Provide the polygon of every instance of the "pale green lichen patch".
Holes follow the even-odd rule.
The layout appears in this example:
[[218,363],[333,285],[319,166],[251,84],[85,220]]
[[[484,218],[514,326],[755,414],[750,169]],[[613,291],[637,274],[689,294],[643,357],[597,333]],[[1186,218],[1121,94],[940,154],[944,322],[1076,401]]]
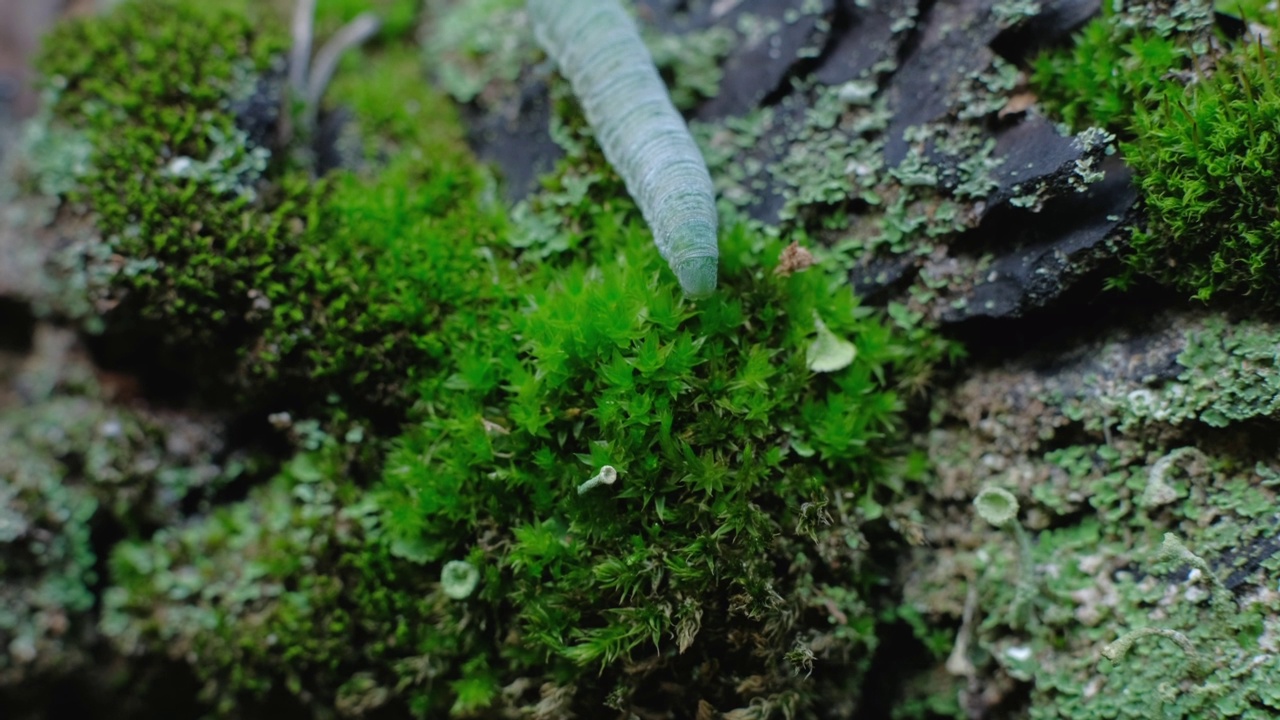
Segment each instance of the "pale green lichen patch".
[[678,35],[661,33],[646,32],[643,37],[655,64],[668,78],[668,88],[673,104],[680,110],[692,110],[700,101],[717,96],[723,77],[721,63],[738,44],[739,40],[731,29],[721,26],[715,26]]
[[[429,69],[444,90],[457,101],[494,109],[520,92],[517,85],[529,66],[541,56],[528,21],[525,0],[483,0],[479,2],[458,2],[454,0],[432,0],[425,15],[424,29],[424,55]],[[667,79],[673,104],[683,110],[690,110],[699,102],[718,94],[722,76],[721,63],[741,41],[740,34],[751,30],[750,15],[743,15],[737,32],[726,26],[717,26],[676,34],[656,31],[645,25],[643,39],[656,65]]]
[[45,111],[27,123],[18,154],[17,163],[22,172],[19,179],[23,176],[30,177],[39,193],[50,197],[68,194],[79,186],[82,179],[90,173],[93,147],[86,133],[54,123],[48,107],[54,101],[52,97],[46,97],[44,103]]
[[893,166],[885,161],[891,118],[888,100],[877,89],[873,78],[833,87],[810,86],[785,97],[778,105],[718,124],[694,123],[694,131],[707,157],[722,205],[735,215],[760,215],[762,208],[776,208],[776,225],[767,220],[761,224],[768,232],[799,233],[814,239],[821,255],[850,269],[893,258],[921,271],[906,297],[912,308],[935,317],[946,311],[946,298],[962,294],[982,269],[949,257],[946,248],[954,236],[977,225],[988,196],[996,187],[993,173],[1001,164],[982,120],[1004,106],[1013,87],[1011,68],[996,63],[990,76],[980,75],[955,98],[956,112],[967,112],[966,122],[938,121],[905,128],[906,155]]
[[[960,624],[949,650],[937,654],[953,677],[952,692],[978,686],[1006,688],[1024,682],[1029,693],[1019,716],[1041,719],[1146,718],[1273,717],[1280,709],[1273,679],[1280,670],[1280,591],[1280,544],[1275,543],[1280,462],[1268,429],[1275,419],[1264,396],[1274,373],[1280,334],[1266,324],[1187,315],[1162,322],[1164,330],[1124,333],[1059,354],[1074,359],[1051,366],[1013,363],[976,373],[936,406],[937,425],[924,441],[938,476],[922,506],[931,549],[916,551],[903,601],[936,624],[947,617]],[[958,500],[990,496],[992,486],[1010,491],[1020,507],[1017,528],[1029,538],[985,528]],[[1159,414],[1133,405],[1128,396],[1144,390],[1161,401]]]
[[237,128],[226,130],[211,126],[207,129],[208,153],[203,159],[180,155],[171,159],[160,171],[161,177],[189,180],[208,187],[210,191],[218,195],[231,194],[251,203],[256,197],[256,188],[266,169],[271,154],[267,149],[255,146],[244,131]]
[[1180,423],[1197,420],[1213,427],[1225,427],[1233,423],[1255,419],[1280,420],[1280,326],[1262,321],[1232,323],[1221,317],[1212,317],[1199,327],[1186,333],[1186,347],[1176,358],[1183,369],[1174,381],[1157,388],[1135,390],[1113,400],[1121,416],[1121,425],[1133,422]]
[[195,507],[244,468],[235,461],[215,461],[223,443],[216,425],[187,417],[181,418],[110,403],[71,332],[42,325],[36,331],[33,352],[9,381],[21,392],[0,397],[0,573],[0,688],[31,687],[84,670],[94,660],[96,587],[105,579],[99,574],[103,563],[94,535],[102,529],[137,537],[156,525],[175,523],[183,516],[183,502]]
[[456,100],[465,103],[474,101],[483,93],[488,93],[490,100],[511,95],[525,65],[536,52],[525,9],[525,0],[482,0],[478,2],[460,2],[449,0],[434,0],[428,4],[424,32],[424,48],[427,64],[442,88]]
[[[219,510],[195,524],[164,529],[145,542],[123,542],[113,553],[110,567],[114,585],[105,592],[101,629],[126,656],[141,657],[158,649],[182,660],[199,657],[193,668],[206,683],[202,699],[219,712],[234,712],[239,694],[248,697],[267,692],[278,681],[300,689],[328,682],[334,687],[346,680],[326,665],[353,650],[362,658],[378,657],[395,639],[393,633],[354,649],[341,639],[341,627],[362,621],[344,614],[324,617],[326,629],[340,633],[316,637],[318,615],[349,584],[375,568],[365,567],[366,559],[352,554],[343,577],[322,572],[321,562],[335,554],[357,550],[368,509],[362,511],[352,486],[332,481],[346,470],[343,447],[325,440],[325,448],[297,455],[271,484],[254,491],[250,501]],[[254,620],[244,624],[236,620],[242,613]],[[221,674],[235,666],[234,677]],[[312,628],[309,632],[292,634],[302,627]],[[449,603],[441,593],[439,604]]]

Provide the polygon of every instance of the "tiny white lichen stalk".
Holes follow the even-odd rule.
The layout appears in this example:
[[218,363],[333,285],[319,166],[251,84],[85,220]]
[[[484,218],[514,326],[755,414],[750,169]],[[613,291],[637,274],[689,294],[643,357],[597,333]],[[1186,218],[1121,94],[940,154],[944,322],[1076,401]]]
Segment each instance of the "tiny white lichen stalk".
[[581,495],[600,485],[611,485],[615,483],[617,479],[617,472],[615,468],[608,465],[603,466],[598,474],[581,484],[576,491]]
[[1030,536],[1016,518],[1020,508],[1016,496],[1002,488],[990,486],[983,489],[974,500],[973,504],[980,517],[995,527],[1010,529],[1018,544],[1019,574],[1010,611],[1011,624],[1018,629],[1024,629],[1031,620],[1032,606],[1039,590]]
[[1111,643],[1103,647],[1101,651],[1102,656],[1114,663],[1119,663],[1128,653],[1138,639],[1153,636],[1163,637],[1174,642],[1186,656],[1188,675],[1194,678],[1204,678],[1213,672],[1213,663],[1200,653],[1190,639],[1182,633],[1171,629],[1156,627],[1142,627],[1127,632]]
[[709,295],[716,288],[718,267],[717,222],[713,185],[705,162],[684,121],[674,105],[632,18],[616,0],[528,0],[529,13],[537,40],[569,80],[608,162],[618,171],[652,231],[658,251],[666,259],[687,295],[695,297]]

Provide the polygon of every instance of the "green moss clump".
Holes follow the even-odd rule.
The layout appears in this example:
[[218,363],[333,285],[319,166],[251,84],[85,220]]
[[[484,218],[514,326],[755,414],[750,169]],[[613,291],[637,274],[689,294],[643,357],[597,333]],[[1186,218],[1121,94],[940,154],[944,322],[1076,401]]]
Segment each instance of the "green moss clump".
[[[657,708],[681,700],[649,695],[663,681],[688,685],[700,665],[716,661],[720,669],[695,683],[708,701],[728,709],[751,701],[734,690],[734,677],[759,676],[758,694],[772,704],[812,703],[821,695],[798,684],[792,668],[807,665],[806,651],[817,646],[824,673],[857,675],[875,639],[855,618],[867,612],[861,549],[847,542],[861,525],[858,508],[884,477],[884,442],[895,434],[900,401],[879,379],[903,371],[897,362],[910,354],[889,329],[854,308],[849,292],[817,271],[782,279],[771,272],[781,247],[760,247],[740,232],[724,238],[725,291],[695,308],[682,304],[637,226],[628,222],[612,255],[618,264],[569,266],[532,295],[526,311],[506,318],[508,332],[521,341],[504,352],[467,354],[453,384],[459,390],[402,440],[389,459],[382,494],[387,534],[399,554],[432,565],[463,556],[488,570],[478,595],[522,642],[511,671],[528,672],[547,664],[556,675],[599,674],[626,701]],[[830,376],[816,375],[805,367],[805,350],[813,338],[815,313],[859,348],[853,366]],[[618,482],[579,496],[576,487],[606,464],[618,469]],[[838,683],[847,699],[855,688]]]
[[40,65],[57,98],[52,111],[60,126],[88,135],[92,169],[70,195],[91,211],[110,253],[96,255],[87,276],[109,278],[97,288],[119,324],[138,316],[152,323],[188,362],[184,369],[219,389],[231,381],[256,401],[299,408],[331,395],[344,400],[351,414],[402,413],[414,400],[409,390],[419,369],[439,362],[449,349],[431,339],[456,305],[486,292],[484,247],[501,227],[501,214],[490,200],[486,175],[469,159],[451,108],[420,81],[411,52],[388,53],[378,75],[337,82],[332,95],[355,108],[369,142],[355,151],[364,169],[340,171],[317,182],[288,160],[288,148],[275,147],[276,107],[283,91],[282,37],[277,23],[253,20],[233,5],[142,0],[123,4],[105,18],[74,21],[52,33]]
[[281,287],[266,293],[270,308],[260,340],[247,360],[252,373],[294,383],[292,396],[315,395],[315,383],[339,393],[348,408],[376,407],[408,408],[416,399],[419,380],[431,376],[473,332],[474,314],[456,318],[457,309],[468,306],[473,313],[499,295],[494,245],[500,240],[505,222],[488,179],[467,150],[452,107],[423,81],[412,52],[391,49],[373,64],[369,74],[350,73],[336,79],[331,96],[354,110],[358,132],[367,137],[360,170],[338,172],[324,180],[324,194],[309,220],[306,242],[280,269]]
[[[440,137],[414,130],[421,108],[392,68],[393,53],[372,59],[334,92],[357,111],[357,122],[395,144],[387,162],[336,180],[324,211],[334,222],[325,237],[332,246],[367,248],[349,268],[330,268],[341,283],[377,289],[378,263],[398,263],[395,276],[419,281],[387,289],[423,296],[364,319],[371,333],[400,326],[402,315],[432,314],[396,339],[437,359],[405,372],[417,400],[410,425],[394,443],[372,494],[361,493],[370,465],[352,461],[352,446],[332,442],[290,464],[271,486],[205,520],[123,548],[114,556],[107,628],[131,653],[164,652],[191,662],[215,708],[247,713],[285,697],[314,711],[339,706],[358,716],[381,710],[423,716],[587,716],[607,707],[693,714],[701,702],[726,712],[804,714],[824,705],[852,713],[877,640],[876,595],[884,575],[868,557],[866,535],[920,468],[893,458],[902,441],[905,395],[951,347],[928,332],[858,305],[840,272],[788,265],[785,243],[732,224],[721,239],[722,291],[695,306],[684,299],[621,183],[597,151],[582,143],[511,227],[495,218],[486,235],[435,217],[407,200],[464,203],[477,188],[416,170]],[[808,359],[820,325],[855,349],[850,365],[813,373]],[[441,583],[442,570],[461,560],[480,572],[466,598],[452,598]],[[404,237],[419,227],[443,233],[433,246],[369,248],[369,236]],[[580,494],[577,488],[607,464],[618,470],[618,481]]]
[[1032,79],[1042,103],[1078,130],[1094,125],[1121,132],[1128,130],[1136,108],[1160,100],[1171,81],[1171,76],[1184,76],[1194,70],[1197,57],[1206,60],[1214,34],[1212,3],[1202,0],[1177,2],[1173,10],[1159,2],[1103,3],[1101,16],[1084,27],[1075,39],[1071,48],[1046,53],[1034,59]]
[[[864,525],[881,513],[905,475],[886,458],[901,430],[897,381],[933,359],[871,313],[856,308],[846,286],[816,269],[786,277],[773,273],[782,248],[738,230],[726,237],[723,293],[696,307],[685,303],[633,210],[597,215],[591,251],[604,260],[524,266],[524,279],[504,285],[515,301],[492,315],[423,394],[423,419],[397,440],[372,503],[358,493],[341,447],[300,459],[270,488],[207,521],[120,551],[113,566],[119,587],[110,594],[112,635],[135,652],[162,647],[179,657],[191,650],[213,701],[221,707],[252,707],[284,689],[298,702],[407,707],[417,715],[533,712],[540,702],[553,703],[553,714],[610,707],[693,708],[701,699],[723,710],[751,707],[803,713],[823,702],[851,709],[876,642],[873,594],[880,574],[865,556]],[[830,374],[812,374],[804,364],[816,316],[858,348],[852,366]],[[440,582],[443,567],[461,559],[480,570],[479,584],[463,601],[449,598]],[[618,482],[579,495],[579,485],[606,464],[618,469]]]
[[1136,268],[1206,301],[1219,293],[1255,294],[1261,302],[1275,302],[1280,296],[1280,215],[1277,211],[1280,150],[1280,64],[1274,51],[1256,44],[1222,57],[1211,75],[1165,96],[1154,110],[1139,109],[1134,125],[1135,140],[1124,148],[1136,172],[1149,214],[1149,224],[1133,235],[1131,264]]
[[154,1],[126,3],[105,18],[76,20],[59,26],[47,40],[38,65],[54,95],[51,109],[60,124],[87,135],[92,146],[91,169],[71,197],[83,200],[94,213],[99,230],[118,258],[111,294],[126,294],[150,318],[173,321],[176,330],[211,346],[238,326],[252,304],[251,291],[267,283],[275,254],[294,244],[287,218],[299,214],[297,186],[277,217],[254,204],[269,153],[238,127],[232,99],[248,97],[283,48],[281,36],[259,32],[246,16],[215,5]]
[[[1238,41],[1218,33],[1210,1],[1190,1],[1174,3],[1133,3],[1120,9],[1104,3],[1104,14],[1084,29],[1071,50],[1045,54],[1035,62],[1034,82],[1046,104],[1075,126],[1093,124],[1112,130],[1126,140],[1121,147],[1137,175],[1149,221],[1135,228],[1125,257],[1131,268],[1206,301],[1221,293],[1254,295],[1261,302],[1273,302],[1279,289],[1280,251],[1274,175],[1280,154],[1275,145],[1280,98],[1274,83],[1276,56],[1256,39]],[[1244,17],[1275,26],[1276,14],[1259,6],[1247,8]]]

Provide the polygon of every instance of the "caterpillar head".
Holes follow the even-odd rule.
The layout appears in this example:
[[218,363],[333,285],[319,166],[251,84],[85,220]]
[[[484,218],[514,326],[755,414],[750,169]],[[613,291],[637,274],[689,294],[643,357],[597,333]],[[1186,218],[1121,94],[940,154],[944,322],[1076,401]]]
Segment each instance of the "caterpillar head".
[[717,258],[713,256],[696,256],[684,259],[674,264],[673,270],[686,296],[693,298],[705,297],[713,293],[717,286],[718,277]]

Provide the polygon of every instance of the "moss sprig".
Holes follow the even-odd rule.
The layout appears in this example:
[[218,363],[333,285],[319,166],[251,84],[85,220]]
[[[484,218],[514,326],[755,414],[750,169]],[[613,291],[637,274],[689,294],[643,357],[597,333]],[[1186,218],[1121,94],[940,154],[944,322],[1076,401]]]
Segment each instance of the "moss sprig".
[[1113,287],[1126,287],[1133,272],[1144,274],[1205,301],[1222,296],[1250,296],[1253,301],[1273,306],[1280,291],[1280,252],[1275,173],[1280,158],[1276,129],[1280,114],[1276,54],[1265,37],[1280,19],[1258,2],[1240,10],[1249,24],[1243,37],[1231,37],[1219,29],[1210,1],[1190,0],[1172,4],[1154,2],[1104,3],[1102,16],[1085,27],[1070,50],[1047,53],[1036,60],[1033,78],[1043,102],[1074,126],[1098,125],[1118,134],[1141,191],[1148,218],[1135,226],[1125,255],[1130,275],[1115,279]]
[[450,353],[450,346],[435,339],[457,307],[490,295],[497,267],[491,247],[502,228],[502,213],[488,198],[488,178],[467,152],[453,109],[425,83],[412,50],[394,49],[379,58],[376,75],[337,77],[328,96],[353,109],[360,126],[348,128],[345,143],[350,166],[317,181],[290,160],[293,154],[272,144],[285,80],[281,68],[286,39],[278,19],[250,17],[232,1],[199,4],[174,0],[140,0],[122,5],[103,18],[71,22],[52,33],[41,61],[59,124],[86,135],[91,145],[91,170],[67,196],[89,210],[109,252],[106,268],[86,268],[105,307],[118,328],[141,324],[176,349],[178,369],[222,397],[228,384],[241,390],[235,397],[308,414],[327,396],[336,397],[348,412],[394,423],[413,405],[416,380]]
[[1280,215],[1277,211],[1276,168],[1280,166],[1280,95],[1277,91],[1280,68],[1275,52],[1262,46],[1260,39],[1222,57],[1212,73],[1186,87],[1169,88],[1154,106],[1137,105],[1134,123],[1134,140],[1123,147],[1136,172],[1151,221],[1133,235],[1132,266],[1206,301],[1221,294],[1252,295],[1259,302],[1274,303],[1280,292]]

